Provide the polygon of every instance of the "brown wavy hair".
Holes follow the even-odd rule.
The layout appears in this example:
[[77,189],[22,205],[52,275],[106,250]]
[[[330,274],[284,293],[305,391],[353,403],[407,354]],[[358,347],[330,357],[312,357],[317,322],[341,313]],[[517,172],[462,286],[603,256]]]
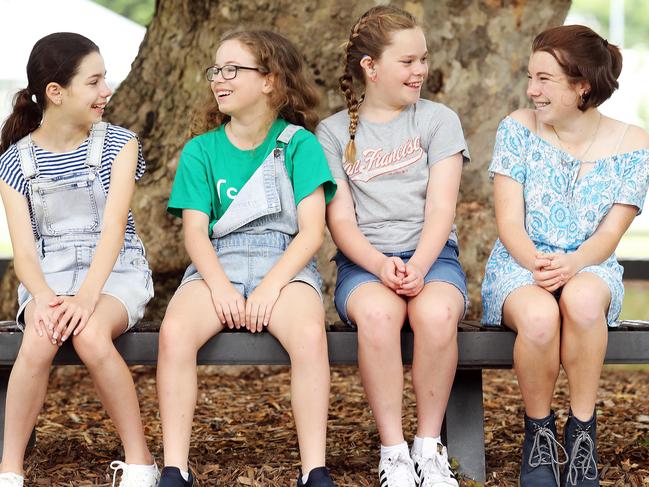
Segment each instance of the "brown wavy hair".
[[622,70],[622,56],[618,46],[611,44],[588,27],[580,25],[566,25],[548,29],[537,36],[533,41],[532,52],[542,51],[551,54],[560,66],[572,84],[586,80],[590,85],[590,91],[584,93],[579,102],[578,107],[582,112],[590,108],[599,106],[610,97],[619,85],[617,80]]
[[[317,86],[306,70],[303,57],[292,42],[277,33],[265,30],[244,30],[230,33],[221,38],[221,43],[230,40],[238,40],[255,56],[258,67],[274,77],[273,89],[269,96],[270,107],[282,118],[290,123],[300,125],[313,132],[319,120],[317,113],[320,98]],[[190,136],[199,135],[220,126],[228,121],[231,117],[219,111],[217,103],[210,88],[208,97],[202,100],[195,111],[190,128]]]
[[356,156],[355,137],[359,118],[358,109],[362,98],[357,97],[354,90],[354,79],[364,86],[366,82],[364,72],[360,64],[362,57],[367,56],[378,61],[386,47],[392,43],[391,35],[395,32],[414,28],[419,25],[413,15],[406,11],[397,7],[388,5],[374,7],[365,12],[352,27],[349,39],[345,45],[344,73],[339,79],[339,86],[345,97],[347,104],[350,122],[349,127],[350,140],[345,148],[345,159],[349,162],[354,161]]

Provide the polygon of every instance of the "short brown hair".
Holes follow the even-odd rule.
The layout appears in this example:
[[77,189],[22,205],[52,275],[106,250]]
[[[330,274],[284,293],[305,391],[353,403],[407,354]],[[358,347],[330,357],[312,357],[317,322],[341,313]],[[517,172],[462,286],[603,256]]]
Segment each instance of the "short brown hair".
[[580,25],[566,25],[548,29],[537,36],[533,41],[532,52],[542,51],[551,54],[556,60],[571,83],[586,81],[590,84],[590,91],[584,94],[578,106],[581,111],[600,105],[609,98],[619,85],[617,80],[622,70],[622,56],[619,48],[609,43],[590,28]]
[[[242,30],[228,33],[221,38],[220,43],[230,40],[236,40],[242,43],[256,59],[260,68],[274,76],[273,90],[269,98],[270,107],[275,110],[278,116],[293,124],[302,126],[313,132],[318,121],[317,109],[320,99],[317,86],[307,71],[303,57],[293,43],[279,34],[265,30]],[[194,115],[190,129],[191,136],[199,135],[220,126],[228,121],[230,117],[220,111],[210,88],[206,100],[202,100]]]

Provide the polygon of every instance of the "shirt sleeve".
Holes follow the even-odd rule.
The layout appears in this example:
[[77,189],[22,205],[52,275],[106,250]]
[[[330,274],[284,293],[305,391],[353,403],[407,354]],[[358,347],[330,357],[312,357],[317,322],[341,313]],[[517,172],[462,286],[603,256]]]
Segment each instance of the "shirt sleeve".
[[191,209],[200,211],[212,218],[214,213],[207,170],[208,163],[202,151],[199,143],[194,139],[186,144],[181,153],[168,204],[167,211],[176,217],[182,217],[182,209]]
[[326,204],[330,202],[336,192],[336,184],[329,167],[328,162],[322,147],[314,135],[306,130],[300,130],[293,136],[287,152],[292,162],[292,180],[296,205],[320,186],[323,186]]
[[316,136],[320,144],[326,158],[330,171],[334,178],[344,180],[348,180],[348,177],[343,168],[343,162],[344,148],[341,139],[340,141],[324,123],[320,123],[316,129]]
[[4,181],[9,186],[21,194],[27,197],[27,185],[22,172],[18,152],[15,145],[11,145],[5,153],[0,156],[0,180]]
[[428,147],[428,165],[431,166],[440,161],[461,152],[465,164],[470,161],[470,157],[459,117],[454,111],[444,105],[438,104],[435,111],[427,122],[429,125],[431,133]]
[[530,132],[524,126],[515,121],[510,117],[506,117],[499,125],[496,135],[496,139],[491,163],[488,170],[492,179],[496,174],[500,174],[510,177],[521,184],[525,183],[527,175],[526,152],[526,146],[528,142],[526,132]]
[[614,203],[626,204],[638,207],[638,215],[642,213],[642,210],[649,187],[649,150],[642,150],[631,153],[624,163],[618,165],[616,169],[622,182]]
[[103,161],[108,160],[111,164],[126,144],[128,142],[134,138],[137,140],[138,147],[137,166],[136,164],[135,180],[137,181],[145,174],[146,164],[142,151],[142,145],[139,139],[135,133],[125,128],[113,125],[109,125],[104,146],[104,153],[102,156]]

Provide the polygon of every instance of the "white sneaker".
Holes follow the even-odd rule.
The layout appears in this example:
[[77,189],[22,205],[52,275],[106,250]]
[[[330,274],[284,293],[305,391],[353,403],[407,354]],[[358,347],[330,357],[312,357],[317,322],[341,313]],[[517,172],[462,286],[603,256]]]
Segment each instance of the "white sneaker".
[[458,481],[454,477],[450,468],[446,447],[441,442],[436,442],[432,450],[427,452],[423,455],[418,455],[412,454],[412,458],[419,483],[419,487],[459,487]]
[[417,487],[417,477],[412,460],[406,453],[399,452],[394,455],[381,460],[379,464],[379,475],[380,487]]
[[24,483],[24,477],[20,475],[10,472],[0,473],[0,487],[23,487]]
[[115,487],[117,478],[118,471],[122,471],[119,487],[157,487],[160,476],[160,473],[156,464],[154,461],[153,468],[141,468],[148,466],[140,465],[135,465],[127,464],[121,461],[114,461],[110,464],[110,468],[114,470],[112,487]]

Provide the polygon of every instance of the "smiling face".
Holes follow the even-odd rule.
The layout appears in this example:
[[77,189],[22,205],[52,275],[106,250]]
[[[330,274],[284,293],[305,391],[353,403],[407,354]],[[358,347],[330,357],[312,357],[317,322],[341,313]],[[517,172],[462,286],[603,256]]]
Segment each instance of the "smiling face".
[[[374,85],[373,91],[387,104],[394,106],[401,107],[411,104],[416,103],[420,96],[422,86],[428,74],[428,55],[425,37],[420,27],[405,29],[394,32],[391,37],[392,41],[383,51],[379,59],[373,61],[372,66],[365,69],[366,83]],[[372,77],[372,67],[376,74]]]
[[556,59],[550,53],[543,51],[532,52],[528,65],[528,85],[526,93],[534,104],[541,121],[552,125],[557,121],[579,112],[580,94],[589,89],[587,83],[583,82],[572,83],[563,71]]
[[106,83],[104,62],[102,56],[97,52],[92,52],[83,58],[68,86],[60,88],[60,105],[70,117],[82,124],[91,124],[101,120],[108,98],[112,95],[112,91]]
[[[268,102],[268,95],[272,89],[270,77],[257,71],[239,69],[234,79],[225,80],[220,72],[210,84],[220,111],[233,118],[245,113],[253,113],[260,114],[269,109]],[[215,58],[215,66],[220,67],[227,65],[235,65],[255,68],[259,67],[255,56],[239,40],[231,39],[222,43],[217,50]]]

